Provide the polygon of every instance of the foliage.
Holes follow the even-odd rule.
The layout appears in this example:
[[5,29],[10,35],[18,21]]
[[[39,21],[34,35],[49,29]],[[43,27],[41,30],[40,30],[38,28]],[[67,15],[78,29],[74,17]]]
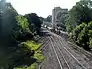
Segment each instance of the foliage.
[[36,34],[40,35],[39,34],[42,22],[39,17],[38,17],[36,13],[32,13],[30,14],[26,14],[25,16],[28,20],[30,27],[30,31],[31,29],[33,33],[36,32]]
[[73,40],[76,41],[78,37],[78,34],[82,31],[80,30],[84,30],[83,29],[86,25],[87,24],[83,23],[78,26],[76,26],[76,27],[73,31]]
[[81,1],[77,2],[75,6],[74,5],[72,9],[70,9],[70,12],[69,10],[68,15],[66,21],[66,29],[69,34],[71,34],[71,36],[74,41],[75,42],[79,45],[83,47],[88,50],[92,48],[92,1],[90,0],[79,0]]
[[77,2],[75,6],[73,6],[73,8],[69,11],[68,16],[66,20],[66,28],[68,32],[72,32],[72,28],[73,30],[76,26],[77,25],[83,24],[81,23],[84,22],[88,24],[88,22],[92,21],[92,16],[91,18],[92,14],[92,7],[91,9],[92,5],[92,1],[90,0],[82,0],[78,2]]
[[38,60],[36,61],[40,63],[44,58],[42,54],[41,55],[41,51],[36,51],[34,55],[34,59],[35,58]]
[[0,54],[0,62],[1,60],[0,64],[0,68],[2,68],[6,69],[10,66],[8,65],[10,61],[9,58],[8,60],[10,53],[13,52],[11,51],[15,49],[13,48],[12,50],[11,47],[16,47],[15,48],[17,47],[17,42],[15,38],[14,40],[14,35],[15,31],[19,30],[18,29],[18,26],[16,20],[16,18],[15,18],[18,14],[15,9],[14,9],[10,3],[8,3],[4,0],[0,0],[0,52],[3,54]]
[[33,41],[27,41],[22,43],[30,49],[33,50],[37,50],[40,46],[42,44],[35,44],[35,42]]
[[46,19],[45,17],[45,21],[48,22],[52,22],[52,16],[50,14],[49,17],[48,15]]
[[68,11],[67,9],[67,12],[59,12],[57,15],[57,19],[61,25],[62,24],[65,25],[65,21],[67,17]]
[[92,48],[92,36],[89,40],[89,48]]
[[35,69],[37,64],[38,63],[35,63],[30,66],[26,68],[28,69]]
[[92,41],[91,43],[92,39],[92,29],[89,28],[92,27],[91,24],[92,22],[89,22],[88,25],[85,23],[83,23],[77,26],[76,27],[73,31],[72,36],[73,40],[78,44],[81,46],[82,46],[86,49],[89,50],[87,49],[92,48]]
[[[31,61],[33,58],[31,58],[30,56],[33,56],[34,55],[34,51],[32,51],[31,49],[28,48],[24,45],[20,44],[20,46],[19,46],[15,49],[15,51],[12,52],[12,53],[10,53],[10,56],[9,56],[10,58],[8,59],[9,60],[9,69],[19,66],[21,66],[25,64],[26,65],[26,64],[29,64],[30,65],[37,60]],[[31,61],[31,62],[30,61]]]
[[[18,15],[16,11],[12,6],[10,3],[5,2],[5,0],[4,1],[2,0],[0,2],[0,30],[1,28],[0,33],[0,44],[4,44],[2,45],[8,44],[16,41],[13,39],[13,35],[15,34],[12,34],[16,31],[18,26],[17,26],[16,22],[16,18],[14,18]],[[6,35],[6,33],[7,33],[7,34]]]
[[18,23],[18,25],[20,28],[21,29],[24,31],[30,32],[28,31],[30,31],[29,28],[29,24],[26,18],[22,16],[17,16],[16,19]]
[[[35,14],[33,14],[29,17],[31,17],[31,20],[27,18],[25,16],[19,15],[15,9],[14,9],[10,3],[8,3],[4,0],[0,0],[0,53],[1,51],[0,58],[0,68],[3,69],[12,69],[17,66],[21,66],[20,67],[24,65],[28,65],[29,66],[38,60],[39,59],[37,59],[33,57],[35,53],[35,51],[39,46],[40,48],[40,44],[38,45],[36,45],[36,44],[26,40],[34,39],[32,38],[38,34],[34,35],[33,33],[35,32],[32,32],[33,28],[36,30],[34,31],[38,31],[40,29],[41,25],[41,23],[38,16]],[[32,23],[36,26],[34,27],[34,25],[32,29],[31,23]],[[24,43],[21,42],[23,41]],[[30,22],[28,21],[30,20]]]
[[83,29],[83,31],[82,29],[78,36],[77,41],[77,42],[83,46],[84,46],[85,49],[89,48],[88,47],[87,48],[89,39],[88,35],[88,31],[87,24]]
[[[31,58],[33,58],[36,59],[36,62],[33,63],[28,66],[27,65],[24,65],[19,67],[19,66],[15,66],[15,69],[35,69],[36,66],[36,67],[38,62],[40,63],[44,59],[43,55],[41,54],[41,51],[37,50],[41,46],[41,44],[35,44],[34,41],[26,41],[26,42],[23,42],[21,43],[22,46],[20,46],[21,48],[24,49],[23,51],[24,51],[24,53],[28,54],[25,57],[30,56],[31,55],[31,58],[28,59],[31,59],[31,61],[30,62],[32,62],[33,59],[31,59]],[[33,53],[33,56],[31,54]],[[30,50],[29,52],[28,50]],[[29,53],[30,55],[28,55]],[[18,56],[15,56],[18,57]],[[34,47],[36,47],[34,48]]]
[[89,42],[89,48],[92,48],[92,23],[91,21],[88,25],[88,30],[89,28],[88,32]]
[[19,28],[19,29],[15,35],[16,39],[19,40],[26,40],[30,38],[33,38],[33,34],[30,29],[29,26],[29,24],[27,18],[23,16],[19,15],[17,17],[16,15],[17,24]]

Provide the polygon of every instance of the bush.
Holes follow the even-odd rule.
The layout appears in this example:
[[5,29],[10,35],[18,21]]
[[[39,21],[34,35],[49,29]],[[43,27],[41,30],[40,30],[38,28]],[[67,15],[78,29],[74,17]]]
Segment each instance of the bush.
[[86,25],[87,24],[83,23],[78,26],[76,26],[76,27],[73,31],[73,37],[72,37],[74,41],[77,41],[78,36],[81,31],[82,29],[83,31],[83,29]]
[[24,17],[20,15],[19,14],[16,18],[18,26],[19,26],[19,30],[16,32],[15,36],[17,40],[26,40],[30,38],[33,38],[33,35],[30,29],[29,28],[29,24],[27,18]]
[[89,48],[92,48],[92,30],[89,30],[88,35],[90,37],[89,40]]
[[88,25],[85,23],[83,23],[77,26],[76,27],[73,31],[72,35],[72,39],[79,45],[88,50],[91,48],[92,48],[92,28],[91,30],[92,26],[92,22],[89,22]]
[[87,46],[88,46],[89,37],[88,36],[88,29],[87,25],[82,29],[84,30],[80,30],[82,31],[78,34],[77,42],[85,48],[88,48]]
[[89,48],[91,48],[92,50],[92,36],[89,40]]

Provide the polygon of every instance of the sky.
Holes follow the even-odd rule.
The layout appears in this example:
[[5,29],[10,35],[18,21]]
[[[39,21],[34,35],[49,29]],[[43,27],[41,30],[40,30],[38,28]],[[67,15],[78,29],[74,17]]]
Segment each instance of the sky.
[[38,16],[42,16],[42,17],[46,18],[47,16],[52,14],[52,10],[54,7],[58,7],[71,9],[76,3],[77,2],[80,0],[7,0],[8,2],[12,2],[11,3],[15,9],[16,9],[18,13],[23,15],[29,13],[37,13]]

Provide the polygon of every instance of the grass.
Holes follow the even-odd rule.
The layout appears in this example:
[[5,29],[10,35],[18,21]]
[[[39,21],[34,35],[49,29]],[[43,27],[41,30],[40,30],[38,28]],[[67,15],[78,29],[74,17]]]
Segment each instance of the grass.
[[36,44],[35,42],[30,40],[31,41],[22,42],[22,44],[23,44],[27,47],[29,47],[27,48],[35,51],[35,52],[33,56],[32,57],[38,60],[29,66],[26,66],[26,65],[22,67],[17,67],[13,69],[35,69],[37,65],[38,67],[39,64],[37,63],[41,63],[44,59],[44,56],[40,53],[42,52],[37,49],[41,46],[41,42],[40,44]]

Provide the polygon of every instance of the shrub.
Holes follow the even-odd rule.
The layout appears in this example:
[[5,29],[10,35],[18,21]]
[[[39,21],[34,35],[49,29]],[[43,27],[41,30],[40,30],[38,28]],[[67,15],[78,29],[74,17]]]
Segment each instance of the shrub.
[[77,26],[76,27],[73,31],[72,35],[72,39],[79,45],[83,47],[88,50],[91,48],[92,48],[92,22],[89,22],[88,25],[85,23],[83,23]]
[[73,31],[73,40],[76,41],[77,41],[78,36],[81,31],[82,29],[83,31],[83,29],[86,25],[87,24],[83,23],[78,26],[76,26],[76,27]]

